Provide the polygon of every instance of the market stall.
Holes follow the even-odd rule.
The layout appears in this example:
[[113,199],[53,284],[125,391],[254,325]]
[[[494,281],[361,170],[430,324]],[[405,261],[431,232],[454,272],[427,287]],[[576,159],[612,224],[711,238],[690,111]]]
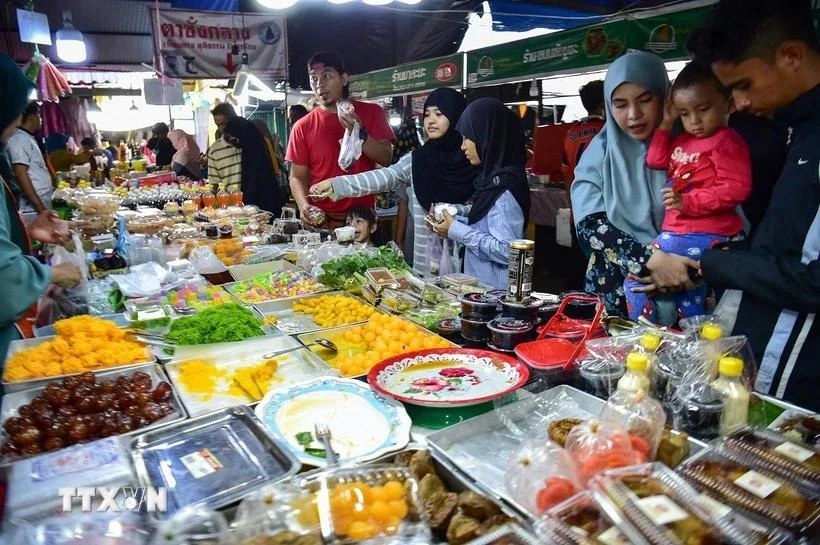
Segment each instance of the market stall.
[[[391,247],[368,249],[351,243],[345,227],[330,233],[306,230],[298,220],[273,218],[241,203],[241,195],[216,194],[182,180],[155,185],[147,174],[126,190],[68,189],[61,194],[71,213],[85,217],[75,241],[94,278],[38,330],[39,338],[14,341],[3,373],[2,446],[7,501],[4,524],[9,536],[48,525],[88,537],[116,520],[132,543],[147,543],[152,531],[173,532],[180,543],[190,543],[194,534],[222,543],[388,542],[399,536],[411,542],[483,543],[511,535],[526,543],[580,543],[579,528],[600,542],[662,543],[666,531],[683,541],[698,535],[718,543],[812,543],[819,529],[817,419],[807,411],[751,393],[756,367],[745,338],[727,336],[727,325],[710,316],[683,321],[681,332],[663,331],[603,318],[601,302],[585,294],[531,293],[533,242],[512,242],[508,289],[493,290],[465,274],[418,278]],[[117,514],[95,512],[107,494],[124,507]],[[139,502],[126,504],[127,490],[142,490]],[[83,500],[95,508],[82,514]]]

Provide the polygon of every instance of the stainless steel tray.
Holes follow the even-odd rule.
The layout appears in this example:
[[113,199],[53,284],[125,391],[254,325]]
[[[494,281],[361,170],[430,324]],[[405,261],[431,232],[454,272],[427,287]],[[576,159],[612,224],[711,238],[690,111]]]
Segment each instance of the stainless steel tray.
[[[95,374],[98,382],[105,380],[114,380],[123,375],[130,375],[136,372],[143,372],[149,375],[152,381],[152,389],[161,381],[165,381],[172,385],[170,405],[174,408],[174,412],[147,426],[122,435],[131,436],[179,422],[187,418],[187,415],[177,391],[159,364],[154,363],[100,372]],[[2,397],[2,405],[0,409],[0,422],[4,423],[9,417],[16,416],[19,408],[31,401],[43,391],[47,383],[60,379],[51,379],[45,384],[31,389],[9,393]],[[5,432],[0,430],[0,442],[5,441]]]
[[[261,361],[264,354],[302,346],[290,336],[280,335],[275,337],[258,337],[235,343],[226,343],[219,345],[204,345],[200,347],[189,347],[177,353],[174,360],[166,365],[166,370],[188,413],[192,417],[223,408],[239,405],[254,405],[256,401],[250,402],[246,398],[230,394],[226,389],[209,397],[188,391],[181,380],[181,366],[184,361],[192,359],[204,359],[213,360],[219,370],[231,370],[256,364]],[[280,362],[277,373],[283,380],[272,384],[271,390],[290,387],[299,382],[304,382],[323,376],[335,376],[339,373],[331,368],[315,354],[306,348],[302,348],[275,358]]]
[[[342,296],[353,299],[363,304],[373,306],[365,301],[345,291],[332,291],[318,294],[314,294],[256,304],[254,308],[264,317],[275,316],[278,322],[273,326],[283,332],[290,335],[296,335],[326,329],[316,324],[311,315],[293,312],[293,307],[296,302],[308,299],[327,295]],[[363,320],[344,325],[352,325],[364,322]]]
[[249,265],[245,264],[234,265],[227,268],[236,282],[244,281],[264,272],[285,270],[294,271],[302,271],[303,269],[289,262],[282,259],[254,264]]
[[[435,458],[460,469],[465,474],[479,484],[486,495],[507,503],[528,519],[534,516],[511,497],[505,487],[504,476],[508,459],[527,439],[546,434],[549,422],[555,419],[568,418],[590,419],[599,415],[605,403],[601,399],[566,385],[561,385],[528,397],[431,434],[426,440]],[[705,443],[689,438],[690,456],[708,447]]]
[[[60,375],[40,378],[16,382],[11,382],[7,381],[4,373],[3,378],[3,385],[5,393],[10,393],[45,386],[48,382],[81,373],[69,373]],[[11,357],[18,352],[35,347],[52,340],[56,338],[56,336],[34,338],[15,340],[11,341],[8,350],[7,359]],[[92,371],[95,375],[114,370],[123,370],[155,362],[152,351],[148,347],[146,354],[151,354],[151,357],[147,357],[144,361],[136,362],[124,365],[97,369]]]
[[131,443],[132,457],[141,486],[168,487],[168,512],[154,515],[160,518],[170,516],[183,507],[190,505],[199,505],[214,509],[225,507],[267,484],[287,479],[298,472],[300,465],[287,449],[280,447],[264,430],[250,407],[233,407],[137,436]]

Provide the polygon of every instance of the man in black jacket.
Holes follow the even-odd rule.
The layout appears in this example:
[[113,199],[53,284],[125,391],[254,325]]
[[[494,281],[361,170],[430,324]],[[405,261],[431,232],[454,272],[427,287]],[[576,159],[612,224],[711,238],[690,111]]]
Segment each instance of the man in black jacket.
[[690,46],[697,58],[709,63],[722,83],[731,89],[736,107],[761,116],[775,112],[778,119],[790,128],[789,148],[784,168],[774,188],[768,210],[747,248],[734,247],[705,251],[701,261],[701,272],[709,286],[739,291],[728,291],[718,308],[735,319],[734,333],[748,336],[759,365],[755,389],[815,410],[820,410],[820,320],[815,316],[820,307],[820,99],[820,51],[808,0],[755,0],[719,0],[706,24],[693,38]]

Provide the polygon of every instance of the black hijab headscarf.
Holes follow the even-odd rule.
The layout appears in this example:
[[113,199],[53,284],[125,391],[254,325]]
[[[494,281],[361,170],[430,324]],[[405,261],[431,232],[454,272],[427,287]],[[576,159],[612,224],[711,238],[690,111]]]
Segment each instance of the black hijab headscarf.
[[245,203],[254,205],[279,217],[283,205],[281,191],[278,181],[275,175],[274,164],[267,147],[259,130],[249,121],[242,117],[236,116],[229,120],[223,133],[239,140],[238,146],[242,151],[241,167],[242,165],[241,186]]
[[455,128],[466,106],[465,100],[459,92],[448,88],[439,88],[432,92],[427,98],[424,104],[424,111],[429,107],[437,107],[450,122],[449,130],[438,139],[430,139],[420,148],[413,152],[412,159],[413,189],[420,205],[424,210],[428,210],[433,202],[444,202],[454,204],[464,204],[473,195],[473,182],[478,172],[466,159],[461,149],[462,138]]
[[496,201],[506,190],[510,191],[522,209],[526,224],[530,206],[530,194],[525,170],[526,156],[524,134],[518,118],[498,100],[490,98],[482,98],[470,104],[464,112],[456,128],[465,137],[475,142],[477,151],[481,161],[480,172],[474,183],[473,203],[467,222],[472,225],[485,216]]

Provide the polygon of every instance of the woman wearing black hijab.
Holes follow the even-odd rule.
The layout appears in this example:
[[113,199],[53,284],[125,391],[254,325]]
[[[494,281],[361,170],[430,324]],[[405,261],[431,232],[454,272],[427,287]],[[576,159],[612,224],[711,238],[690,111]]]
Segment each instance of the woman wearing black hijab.
[[427,273],[427,251],[429,231],[424,220],[433,203],[447,203],[455,205],[459,214],[466,214],[469,210],[467,203],[473,193],[473,182],[479,171],[469,163],[461,150],[462,136],[455,128],[467,106],[463,96],[453,89],[441,88],[432,92],[427,98],[424,105],[424,127],[429,139],[423,146],[400,158],[398,162],[390,167],[353,175],[342,176],[311,186],[311,195],[317,197],[329,196],[334,199],[367,195],[412,186],[413,191],[407,191],[413,224],[413,268],[420,273]]
[[475,179],[471,210],[467,216],[457,218],[445,213],[445,220],[433,226],[433,230],[441,236],[450,238],[466,247],[464,266],[465,273],[480,279],[496,288],[503,289],[506,285],[510,241],[522,238],[530,206],[530,197],[525,168],[525,144],[523,132],[519,121],[512,112],[496,99],[484,98],[471,103],[464,112],[456,128],[465,137],[461,148],[471,164],[480,168],[480,172]]
[[252,204],[279,217],[283,203],[280,186],[277,180],[276,161],[269,146],[265,142],[263,136],[253,123],[242,117],[237,117],[230,118],[224,130],[223,136],[228,143],[242,150],[242,165],[241,186],[245,204]]

